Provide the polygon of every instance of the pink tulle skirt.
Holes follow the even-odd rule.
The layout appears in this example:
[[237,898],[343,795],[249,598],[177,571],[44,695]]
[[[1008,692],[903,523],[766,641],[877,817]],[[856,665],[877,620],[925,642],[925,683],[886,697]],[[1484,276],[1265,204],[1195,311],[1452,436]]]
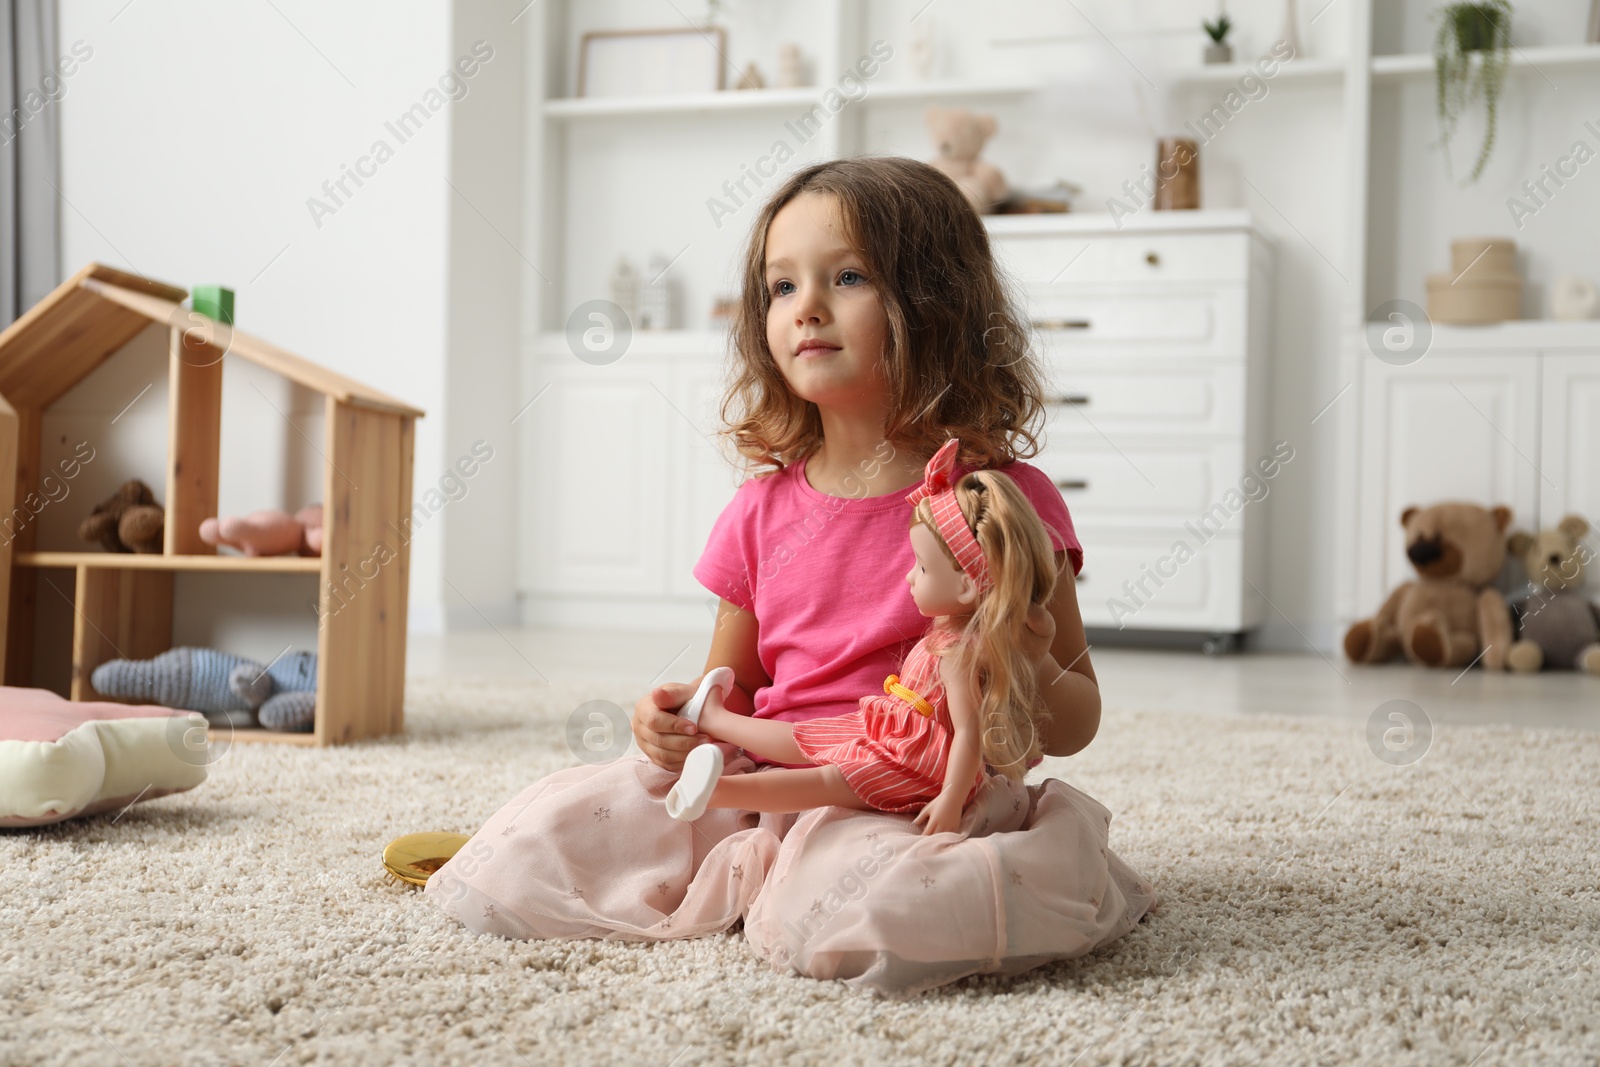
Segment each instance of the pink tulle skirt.
[[[742,917],[749,946],[774,967],[897,995],[919,992],[974,974],[1016,974],[1047,962],[1078,957],[1126,934],[1157,902],[1154,888],[1109,849],[1110,814],[1099,802],[1057,779],[1026,787],[998,776],[985,777],[956,834],[921,835],[910,816],[830,807],[788,816],[713,809],[692,824],[671,820],[661,804],[677,775],[638,757],[564,770],[531,785],[489,819],[460,853],[430,878],[425,894],[473,931],[517,938],[607,938],[651,940],[700,936],[727,929]],[[724,745],[728,773],[761,773],[737,750]]]

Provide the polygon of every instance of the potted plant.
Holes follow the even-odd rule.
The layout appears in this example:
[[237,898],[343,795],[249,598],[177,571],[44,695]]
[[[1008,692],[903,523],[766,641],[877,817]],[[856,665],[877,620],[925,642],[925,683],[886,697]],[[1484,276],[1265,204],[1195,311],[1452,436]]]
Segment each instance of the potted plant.
[[1460,118],[1481,97],[1485,110],[1485,133],[1478,157],[1464,185],[1470,185],[1480,177],[1495,141],[1498,102],[1503,88],[1510,50],[1511,6],[1508,0],[1457,0],[1437,9],[1439,27],[1434,46],[1438,118],[1447,174],[1451,169],[1449,146]]
[[1225,39],[1232,26],[1231,18],[1222,12],[1214,22],[1202,19],[1202,27],[1213,43],[1206,46],[1203,56],[1205,64],[1227,63],[1232,61],[1233,55],[1232,46]]

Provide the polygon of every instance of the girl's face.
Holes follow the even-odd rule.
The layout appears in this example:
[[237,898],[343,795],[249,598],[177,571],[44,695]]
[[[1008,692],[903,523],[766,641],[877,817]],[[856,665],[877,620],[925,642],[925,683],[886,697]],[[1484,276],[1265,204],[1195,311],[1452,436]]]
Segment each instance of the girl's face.
[[937,535],[919,520],[910,527],[910,536],[915,559],[906,578],[919,611],[925,616],[932,617],[970,614],[975,608],[978,597],[976,585],[968,575],[951,561]]
[[[865,397],[880,405],[888,393],[881,363],[889,326],[875,281],[866,274],[864,259],[844,241],[838,201],[832,194],[808,193],[799,194],[776,213],[766,235],[766,282],[770,301],[767,320],[767,345],[789,387],[804,400],[832,408],[861,407]],[[801,350],[802,342],[821,341],[821,346]]]

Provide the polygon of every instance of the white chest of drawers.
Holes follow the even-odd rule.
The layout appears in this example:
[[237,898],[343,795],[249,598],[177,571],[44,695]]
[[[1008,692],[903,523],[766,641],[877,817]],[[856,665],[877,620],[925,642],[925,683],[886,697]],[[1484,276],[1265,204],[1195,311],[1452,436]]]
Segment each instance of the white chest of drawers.
[[985,218],[996,254],[1031,322],[1047,373],[1050,405],[1043,452],[1031,461],[1052,476],[1062,493],[1086,552],[1077,590],[1084,622],[1090,629],[1195,632],[1205,635],[1208,652],[1228,649],[1265,617],[1264,503],[1293,453],[1267,440],[1266,413],[1271,248],[1242,211],[1145,213],[1115,222],[1103,215],[1001,216]]

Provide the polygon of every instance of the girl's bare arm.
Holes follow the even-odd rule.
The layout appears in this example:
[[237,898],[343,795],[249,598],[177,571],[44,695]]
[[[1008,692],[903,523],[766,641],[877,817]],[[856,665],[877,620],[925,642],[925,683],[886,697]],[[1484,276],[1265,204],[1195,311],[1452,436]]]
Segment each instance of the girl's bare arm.
[[1034,607],[1024,639],[1029,651],[1035,654],[1039,689],[1052,715],[1041,725],[1043,748],[1047,755],[1066,756],[1078,752],[1092,742],[1100,723],[1101,703],[1097,680],[1089,657],[1088,646],[1076,596],[1076,581],[1064,550],[1056,553],[1059,577],[1047,610]]

